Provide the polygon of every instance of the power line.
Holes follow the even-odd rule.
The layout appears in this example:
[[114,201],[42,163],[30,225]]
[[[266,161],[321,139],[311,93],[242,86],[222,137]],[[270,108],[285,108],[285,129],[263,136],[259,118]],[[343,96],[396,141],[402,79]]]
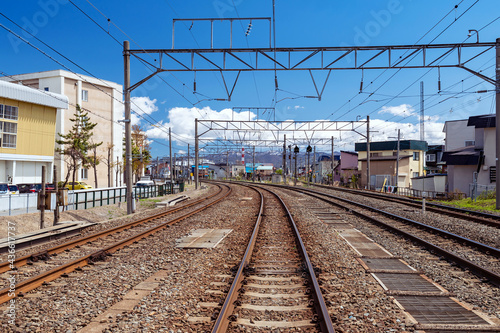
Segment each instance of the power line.
[[[420,41],[427,35],[436,27],[458,7],[464,0],[462,0],[456,5],[442,18],[421,37],[413,44],[416,45]],[[351,112],[366,102],[371,95],[370,95],[352,109],[349,110],[335,119],[337,120]],[[388,82],[399,73],[402,69],[398,69],[398,70],[379,86],[374,92],[379,90]],[[351,102],[351,100],[360,95],[358,93],[350,99],[339,108],[330,115],[331,116],[338,111]],[[385,69],[382,73],[377,76],[367,87],[371,85],[383,75],[389,69]],[[411,62],[418,54],[417,52],[413,57],[406,62],[407,63]],[[451,26],[451,24],[438,34],[438,36],[440,35]],[[456,22],[463,14],[460,17],[455,19],[452,24]],[[399,57],[402,58],[409,50]],[[465,11],[467,12],[472,6],[475,5],[475,3]],[[435,39],[435,38],[429,43],[428,44],[432,43]]]
[[[461,18],[466,13],[475,5],[477,4],[479,0],[475,0],[477,1],[467,8],[464,12],[445,28],[433,39],[431,41],[428,45],[429,45],[435,40],[445,31]],[[395,96],[399,96],[411,87],[425,76],[432,71],[432,68],[431,68],[412,83],[409,85],[399,93]],[[387,80],[379,87],[374,91],[377,91],[380,89],[402,69],[399,69],[398,71]],[[440,63],[446,59],[451,53],[449,53],[440,60],[439,63]],[[353,109],[351,111],[355,109],[364,103],[369,97],[367,97],[363,102],[359,104]],[[417,52],[407,63],[408,63],[414,59],[418,54]],[[368,113],[368,115],[373,113],[377,111],[379,109],[376,109]],[[389,102],[395,99],[393,97]],[[464,41],[468,39],[470,37],[467,37]],[[456,8],[459,6],[457,5],[454,7]],[[347,114],[346,112],[344,115]]]
[[[100,88],[77,73],[73,71],[66,66],[39,48],[23,38],[11,30],[0,23],[0,26],[5,30],[12,34],[50,59],[66,69],[77,76],[85,82],[88,83],[97,89],[121,104],[125,104],[124,103]],[[152,119],[154,123],[147,119],[139,113],[135,111],[134,112],[138,117],[144,120],[150,124],[153,125],[158,122],[143,110],[133,100],[131,104],[133,104],[147,116]],[[98,116],[109,121],[110,120],[95,113],[89,110],[84,109],[90,113]],[[77,106],[71,103],[70,102],[70,105]],[[14,80],[19,81],[15,77]],[[161,130],[165,132],[164,128]],[[61,53],[55,51],[59,54]],[[85,71],[89,73],[86,69]],[[69,60],[73,63],[73,61]],[[106,84],[106,86],[110,86]]]

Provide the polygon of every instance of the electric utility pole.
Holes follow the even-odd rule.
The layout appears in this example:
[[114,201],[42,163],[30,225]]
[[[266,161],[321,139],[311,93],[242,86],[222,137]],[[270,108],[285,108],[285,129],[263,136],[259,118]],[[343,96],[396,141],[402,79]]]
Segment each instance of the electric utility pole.
[[130,93],[130,64],[129,41],[124,41],[124,93],[125,121],[125,150],[126,148],[125,157],[125,172],[126,194],[127,210],[127,214],[133,214],[133,206],[132,199],[133,201],[132,184],[132,162],[131,139],[131,116]]

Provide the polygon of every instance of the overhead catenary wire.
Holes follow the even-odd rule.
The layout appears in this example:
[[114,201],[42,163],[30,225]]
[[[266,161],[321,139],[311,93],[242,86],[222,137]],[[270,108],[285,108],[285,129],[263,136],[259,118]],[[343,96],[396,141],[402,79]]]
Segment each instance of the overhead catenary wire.
[[[123,102],[86,79],[79,74],[73,71],[68,67],[42,50],[14,32],[10,29],[0,23],[0,27],[12,34],[28,45],[32,47],[50,59],[70,72],[77,76],[83,81],[91,85],[95,88],[104,93],[111,98],[119,103],[124,104]],[[134,110],[134,114],[135,114],[140,118],[153,125],[158,122],[139,107],[136,103],[132,101],[132,105],[133,104],[146,115],[154,121],[154,122],[147,119],[141,114]],[[92,114],[100,117],[108,121],[112,121],[95,113],[90,110],[86,109],[84,110]],[[10,75],[3,75],[9,77],[17,81],[19,80]],[[77,106],[71,103],[70,102],[70,105]],[[56,52],[62,56],[60,52]],[[76,64],[72,60],[71,63]],[[82,68],[81,65],[77,67]],[[65,59],[68,57],[63,56]],[[84,69],[84,71],[89,72]],[[162,129],[162,131],[166,131]]]
[[[461,3],[466,0],[462,0],[457,4],[453,8],[421,37],[412,45],[415,45],[418,43],[443,21],[447,17],[456,10]],[[366,102],[370,96],[370,95],[356,106],[340,116],[335,119],[337,120],[343,117],[356,109]],[[457,18],[449,25],[442,31],[437,35],[439,36],[445,31],[461,17],[471,8],[480,0],[478,0],[473,4],[461,15]],[[379,90],[401,71],[402,69],[400,68],[377,88],[375,92]],[[345,106],[360,94],[358,93],[351,98],[339,108],[330,115],[331,116],[337,112]],[[372,81],[365,88],[365,89],[372,85],[376,81],[386,72],[390,69],[386,69],[381,73]],[[411,62],[420,52],[417,52],[414,56],[405,63]],[[433,39],[428,44],[432,43],[437,37]],[[400,57],[402,57],[409,51],[407,51]]]

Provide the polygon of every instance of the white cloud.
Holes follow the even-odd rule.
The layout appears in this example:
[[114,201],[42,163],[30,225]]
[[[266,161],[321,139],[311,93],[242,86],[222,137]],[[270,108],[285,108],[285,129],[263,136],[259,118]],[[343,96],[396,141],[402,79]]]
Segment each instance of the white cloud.
[[[163,128],[153,127],[146,131],[149,138],[162,138],[168,140],[168,130],[169,126],[175,134],[182,137],[184,141],[194,141],[195,131],[195,119],[204,120],[252,120],[256,119],[256,114],[252,112],[246,111],[238,113],[232,111],[232,109],[224,109],[220,111],[213,110],[209,107],[199,108],[174,107],[168,111],[168,118],[169,122],[160,122],[159,126]],[[202,137],[204,138],[215,138],[223,131],[210,131]],[[199,123],[198,127],[199,133],[204,132],[208,129]],[[175,135],[172,140],[176,140]]]
[[132,112],[131,117],[131,121],[132,125],[136,125],[141,123],[142,118],[139,116],[144,116],[144,114],[150,115],[152,113],[158,110],[158,108],[156,105],[157,99],[152,100],[148,97],[131,97],[131,108]]
[[407,104],[402,104],[398,106],[383,106],[381,110],[377,114],[381,114],[388,113],[397,116],[406,117],[416,115],[414,112],[415,110],[411,105]]
[[293,109],[296,110],[300,109],[304,109],[304,107],[299,105],[294,105],[296,106],[291,107],[293,106],[287,106],[287,110]]
[[[171,127],[174,134],[172,140],[184,145],[186,141],[194,145],[195,125],[195,119],[204,120],[256,120],[256,114],[248,111],[237,113],[229,109],[213,110],[209,107],[197,108],[174,107],[168,111],[168,121],[163,121],[145,131],[150,139],[161,139],[168,140],[168,128]],[[420,140],[420,128],[419,123],[407,123],[387,121],[373,118],[370,120],[371,142],[393,140],[397,137],[397,129],[401,130],[401,139],[408,140]],[[364,137],[358,133],[366,134],[366,124],[356,127],[357,133],[353,131],[315,131],[314,134],[310,133],[285,131],[280,131],[280,140],[285,133],[288,138],[310,138],[312,134],[314,139],[322,138],[328,140],[334,135],[335,150],[354,150],[354,143],[366,141]],[[425,139],[430,144],[443,144],[444,134],[442,130],[444,125],[437,116],[426,116],[425,127]],[[207,131],[207,127],[198,123],[198,134],[206,132],[203,136],[204,139],[232,139],[237,141],[238,136],[230,131]],[[250,140],[276,140],[272,132],[247,132],[244,138]],[[328,147],[324,146],[316,149],[329,151],[329,143]]]

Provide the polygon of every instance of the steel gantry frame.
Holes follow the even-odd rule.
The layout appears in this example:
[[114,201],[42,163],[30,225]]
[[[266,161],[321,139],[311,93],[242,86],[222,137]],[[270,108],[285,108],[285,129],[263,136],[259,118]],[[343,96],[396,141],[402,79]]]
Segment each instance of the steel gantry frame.
[[[314,133],[319,132],[330,132],[334,131],[341,132],[354,132],[360,135],[367,140],[368,151],[367,166],[367,179],[370,180],[370,166],[369,147],[370,143],[369,134],[369,115],[366,120],[352,121],[279,121],[275,122],[259,121],[208,120],[203,120],[195,119],[195,190],[199,185],[199,176],[198,178],[200,142],[208,142],[204,148],[212,146],[226,150],[230,147],[242,146],[249,146],[253,147],[260,146],[268,147],[273,146],[286,146],[286,134],[299,132],[303,133],[305,137],[288,137],[288,143],[296,145],[310,145],[311,143],[332,144],[333,138],[313,138]],[[200,137],[212,131],[233,132],[238,138],[229,138],[225,136],[223,139],[214,138],[202,139]],[[271,132],[273,139],[248,138],[245,134],[252,133],[257,133],[258,135]],[[362,126],[366,126],[366,135],[359,130]],[[223,146],[222,142],[226,142]]]
[[[320,99],[332,71],[337,70],[447,68],[461,68],[494,85],[496,90],[496,130],[497,144],[500,138],[500,37],[494,42],[459,43],[415,45],[353,46],[327,47],[296,47],[232,48],[213,48],[213,42],[210,49],[203,48],[191,49],[129,49],[128,42],[124,43],[124,58],[126,65],[131,55],[150,67],[154,72],[130,87],[130,69],[125,65],[125,83],[124,90],[126,113],[127,117],[127,106],[130,102],[130,91],[162,72],[220,72],[222,76],[227,72],[234,72],[238,73],[231,91],[226,87],[229,101],[233,92],[241,72],[250,71],[281,71],[305,70],[309,71],[317,93],[316,98]],[[492,49],[496,49],[496,77],[493,79],[468,67],[472,61]],[[325,70],[329,71],[322,87],[317,85],[313,75],[314,70]],[[500,171],[500,142],[496,147],[496,169]],[[500,177],[496,178],[496,195],[500,199]],[[146,54],[155,54],[153,62],[141,57]],[[500,210],[500,200],[497,200],[496,207]],[[474,51],[469,55],[465,54],[467,50]],[[249,56],[249,61],[242,60]],[[275,86],[278,87],[277,76]]]

